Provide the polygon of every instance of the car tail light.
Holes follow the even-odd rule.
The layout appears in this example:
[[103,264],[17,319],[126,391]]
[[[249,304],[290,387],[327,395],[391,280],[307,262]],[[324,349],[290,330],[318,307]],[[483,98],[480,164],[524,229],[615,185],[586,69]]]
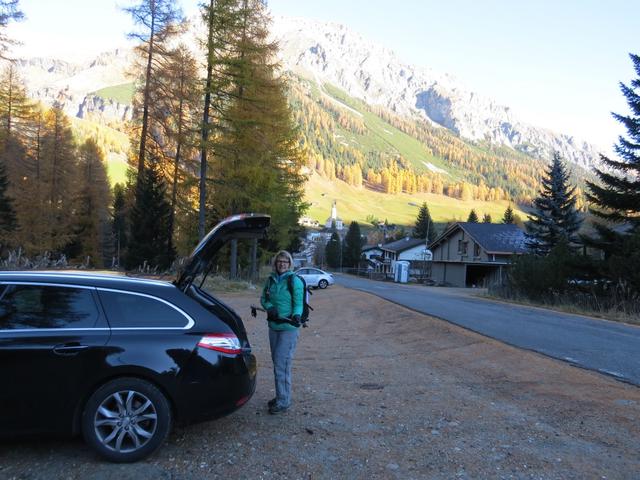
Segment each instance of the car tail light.
[[222,333],[218,334],[205,334],[198,343],[198,346],[204,348],[229,354],[238,354],[242,353],[242,350],[240,342],[236,335],[232,333]]

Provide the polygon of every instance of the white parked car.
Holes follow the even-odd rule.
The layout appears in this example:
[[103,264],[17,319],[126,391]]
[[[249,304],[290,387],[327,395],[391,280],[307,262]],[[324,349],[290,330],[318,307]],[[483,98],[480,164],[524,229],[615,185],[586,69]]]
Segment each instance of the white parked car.
[[326,287],[335,283],[332,274],[321,270],[316,268],[309,268],[305,267],[298,270],[295,273],[304,279],[308,287],[316,287],[322,289],[328,288]]

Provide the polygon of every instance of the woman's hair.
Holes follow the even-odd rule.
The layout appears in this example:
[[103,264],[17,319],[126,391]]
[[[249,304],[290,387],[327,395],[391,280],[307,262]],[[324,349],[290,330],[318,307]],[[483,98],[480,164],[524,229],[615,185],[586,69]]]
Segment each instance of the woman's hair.
[[276,268],[276,263],[279,257],[280,258],[286,258],[289,262],[289,269],[293,269],[293,260],[292,256],[289,252],[285,250],[280,250],[275,256],[273,260],[273,265],[274,271]]

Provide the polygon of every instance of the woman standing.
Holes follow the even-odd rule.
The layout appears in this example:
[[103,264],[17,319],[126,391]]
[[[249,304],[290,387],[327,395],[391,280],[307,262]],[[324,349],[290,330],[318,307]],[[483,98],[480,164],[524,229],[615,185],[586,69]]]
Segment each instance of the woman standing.
[[291,254],[286,251],[279,251],[275,257],[273,266],[274,270],[267,280],[262,292],[261,303],[267,312],[267,317],[269,324],[269,337],[271,354],[274,370],[276,397],[268,402],[269,414],[276,414],[284,412],[291,406],[291,366],[298,339],[301,315],[303,311],[304,286],[300,278],[292,272],[293,260]]

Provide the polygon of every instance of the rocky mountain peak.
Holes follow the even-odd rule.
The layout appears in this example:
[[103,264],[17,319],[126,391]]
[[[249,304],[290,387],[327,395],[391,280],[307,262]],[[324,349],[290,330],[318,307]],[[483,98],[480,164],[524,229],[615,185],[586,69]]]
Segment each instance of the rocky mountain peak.
[[331,83],[343,89],[350,95],[371,104],[383,106],[401,115],[417,116],[449,129],[471,141],[485,141],[506,146],[549,160],[553,151],[557,151],[567,160],[588,169],[599,157],[595,147],[570,135],[561,134],[530,125],[515,116],[511,109],[469,89],[453,76],[427,68],[414,66],[401,61],[394,52],[366,39],[343,25],[300,19],[275,17],[273,35],[280,44],[282,61],[286,68],[321,82]]
[[[394,52],[367,39],[343,25],[296,18],[274,17],[272,36],[280,44],[280,59],[284,68],[321,83],[330,83],[369,104],[382,106],[398,114],[421,119],[451,130],[470,141],[484,141],[507,146],[544,159],[550,159],[552,151],[557,151],[566,159],[587,169],[599,158],[596,149],[585,141],[530,125],[515,116],[509,107],[502,105],[466,87],[455,77],[429,68],[412,65],[402,61]],[[120,48],[101,54],[87,64],[77,64],[55,59],[36,58],[21,60],[18,65],[29,90],[33,96],[47,103],[60,102],[68,114],[75,116],[85,115],[92,109],[130,115],[128,106],[106,104],[88,96],[100,89],[132,81],[127,75],[134,54],[131,49]],[[197,49],[198,42],[194,39],[202,36],[201,27],[196,23],[182,40]]]

